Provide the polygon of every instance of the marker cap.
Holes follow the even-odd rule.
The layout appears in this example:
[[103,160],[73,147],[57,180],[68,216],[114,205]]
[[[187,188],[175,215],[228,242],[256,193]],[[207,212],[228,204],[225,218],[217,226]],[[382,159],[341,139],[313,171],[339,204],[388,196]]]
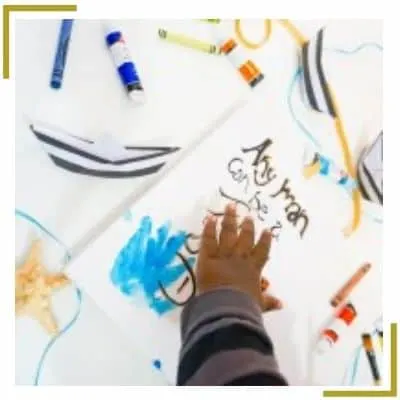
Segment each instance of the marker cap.
[[113,32],[121,32],[121,29],[115,24],[111,21],[104,21],[102,24],[105,34],[109,34]]
[[316,352],[319,354],[323,354],[329,350],[330,350],[332,346],[332,342],[325,338],[321,338],[318,342],[316,346]]
[[145,103],[146,98],[145,97],[144,91],[140,90],[133,90],[128,93],[129,98],[136,104],[141,104]]

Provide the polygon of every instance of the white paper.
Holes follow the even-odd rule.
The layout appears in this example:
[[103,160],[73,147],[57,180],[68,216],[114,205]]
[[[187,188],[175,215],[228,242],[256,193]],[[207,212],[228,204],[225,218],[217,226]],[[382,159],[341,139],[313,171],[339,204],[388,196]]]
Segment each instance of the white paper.
[[[358,332],[356,326],[371,324],[380,312],[380,248],[375,239],[380,236],[380,226],[364,217],[360,230],[348,241],[341,231],[351,214],[351,200],[341,189],[318,178],[309,183],[302,176],[303,141],[291,128],[280,107],[270,99],[254,99],[234,116],[191,156],[170,173],[170,175],[131,208],[132,220],[119,219],[67,269],[67,273],[87,290],[107,315],[117,323],[134,342],[138,340],[145,349],[156,346],[165,363],[166,372],[171,380],[175,377],[179,343],[179,325],[175,317],[164,316],[158,317],[142,301],[125,297],[110,281],[110,272],[117,254],[137,228],[142,217],[149,214],[156,227],[171,219],[173,228],[199,232],[201,218],[209,205],[216,206],[215,197],[220,185],[225,191],[246,201],[258,191],[269,208],[266,222],[257,221],[257,230],[270,226],[270,221],[279,220],[283,226],[278,241],[274,242],[269,263],[264,272],[271,282],[271,290],[286,304],[283,311],[265,317],[266,324],[276,345],[277,355],[283,371],[293,385],[304,383],[308,376],[309,339],[316,335],[323,322],[332,312],[329,307],[329,297],[361,262],[369,260],[374,267],[358,290],[354,292],[354,300],[359,311],[359,318],[350,332]],[[227,164],[233,157],[243,157],[247,161],[246,171],[251,171],[251,162],[255,155],[245,156],[241,149],[257,145],[269,137],[273,143],[267,151],[277,176],[272,182],[262,187],[250,182],[246,194],[244,184],[235,182],[227,169]],[[291,192],[307,213],[309,224],[301,240],[300,226],[294,227],[287,220],[284,209],[287,202],[282,195],[271,197],[279,191],[285,179],[289,179]],[[328,357],[334,357],[320,370],[316,380],[323,384],[338,384],[338,375],[345,367],[348,348],[339,348]],[[131,333],[140,320],[140,332]],[[349,346],[358,342],[356,334]]]

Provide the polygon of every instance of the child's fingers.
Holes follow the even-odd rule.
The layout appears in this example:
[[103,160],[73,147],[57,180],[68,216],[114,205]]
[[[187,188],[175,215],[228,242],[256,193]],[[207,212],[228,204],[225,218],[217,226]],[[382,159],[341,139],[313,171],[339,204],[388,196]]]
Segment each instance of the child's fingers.
[[263,312],[278,310],[283,308],[283,305],[281,301],[277,298],[273,296],[267,295],[262,295],[261,298],[261,303],[260,305]]
[[206,220],[203,229],[202,233],[201,240],[200,252],[204,252],[207,256],[215,257],[218,253],[218,243],[216,235],[216,216],[209,216]]
[[231,255],[237,240],[237,228],[236,207],[235,203],[231,203],[226,206],[221,228],[219,244],[219,254],[222,256],[227,256]]
[[267,290],[269,286],[269,282],[266,278],[262,277],[261,276],[260,287],[261,287],[261,291],[262,293],[266,291]]
[[271,243],[272,237],[270,231],[264,230],[261,235],[257,243],[254,247],[252,254],[254,262],[256,268],[261,270],[267,261],[268,259]]
[[234,251],[237,255],[242,256],[247,256],[251,254],[253,248],[255,235],[254,230],[254,223],[252,217],[246,217],[243,221],[241,225],[239,236]]

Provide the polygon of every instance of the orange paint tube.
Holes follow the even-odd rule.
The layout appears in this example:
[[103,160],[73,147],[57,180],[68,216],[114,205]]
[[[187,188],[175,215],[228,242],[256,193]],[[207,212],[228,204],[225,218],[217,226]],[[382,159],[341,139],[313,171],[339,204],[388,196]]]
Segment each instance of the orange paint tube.
[[254,62],[249,59],[248,58],[243,48],[239,46],[235,39],[228,37],[222,37],[219,31],[220,30],[216,30],[216,35],[217,44],[220,48],[220,52],[225,55],[237,70],[245,81],[253,88],[259,83],[263,80],[264,76],[261,71]]

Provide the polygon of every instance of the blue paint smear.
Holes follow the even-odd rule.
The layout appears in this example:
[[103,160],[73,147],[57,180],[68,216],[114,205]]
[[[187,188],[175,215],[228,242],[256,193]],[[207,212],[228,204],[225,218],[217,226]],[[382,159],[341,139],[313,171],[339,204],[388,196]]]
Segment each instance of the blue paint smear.
[[[168,222],[158,228],[154,237],[152,236],[153,228],[153,224],[152,219],[148,216],[144,216],[141,221],[138,229],[119,253],[114,263],[110,276],[112,282],[125,296],[132,296],[139,292],[144,294],[149,306],[156,312],[161,315],[175,308],[175,305],[166,299],[156,297],[155,295],[159,288],[159,283],[166,287],[177,281],[187,271],[185,267],[181,262],[171,265],[177,253],[184,244],[187,236],[186,232],[180,231],[172,235],[170,232],[170,223]],[[187,261],[192,268],[195,261],[195,257],[189,257]]]
[[157,370],[161,370],[162,366],[162,364],[160,360],[159,359],[155,359],[154,361],[153,359],[153,365]]

